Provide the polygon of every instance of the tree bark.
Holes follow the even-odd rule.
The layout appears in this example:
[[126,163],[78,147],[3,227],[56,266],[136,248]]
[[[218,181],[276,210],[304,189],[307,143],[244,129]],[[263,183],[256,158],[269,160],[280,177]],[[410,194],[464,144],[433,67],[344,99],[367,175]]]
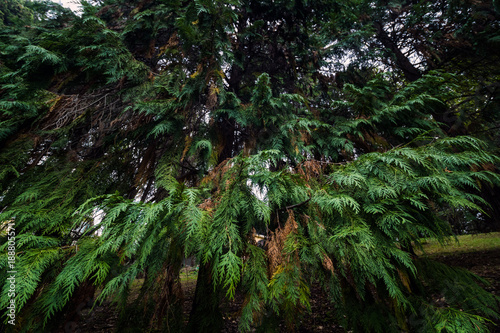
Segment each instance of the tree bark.
[[208,332],[221,332],[223,325],[222,313],[219,307],[220,299],[220,291],[214,289],[210,272],[211,268],[210,264],[200,264],[194,299],[187,329],[187,332],[191,333]]

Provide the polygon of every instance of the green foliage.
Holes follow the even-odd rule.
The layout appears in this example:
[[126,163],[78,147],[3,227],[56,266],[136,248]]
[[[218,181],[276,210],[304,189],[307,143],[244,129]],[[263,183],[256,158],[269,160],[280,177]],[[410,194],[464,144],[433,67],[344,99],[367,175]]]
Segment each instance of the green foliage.
[[[487,132],[498,121],[497,64],[481,83],[470,84],[483,68],[461,70],[460,63],[471,64],[485,48],[476,46],[473,53],[460,53],[456,43],[468,46],[480,23],[497,22],[495,14],[476,4],[469,4],[478,21],[468,20],[464,3],[424,2],[413,5],[401,2],[287,1],[137,1],[111,0],[96,4],[84,2],[82,16],[76,16],[49,2],[14,3],[0,25],[0,280],[6,281],[8,266],[6,224],[15,223],[17,284],[17,317],[25,331],[57,330],[56,318],[78,312],[74,301],[99,288],[98,303],[112,298],[121,308],[120,325],[129,328],[203,331],[220,327],[220,303],[240,295],[245,299],[238,324],[241,331],[276,330],[284,322],[292,331],[311,310],[311,290],[319,286],[324,290],[337,323],[354,332],[462,332],[488,329],[488,320],[497,317],[497,298],[479,287],[484,281],[467,272],[435,263],[414,253],[426,236],[444,244],[452,235],[452,217],[457,215],[481,217],[488,213],[487,189],[500,185],[495,135],[469,131],[476,125]],[[187,327],[182,316],[182,296],[179,276],[183,258],[195,257],[200,266],[195,299]],[[406,36],[414,57],[402,58],[400,36]],[[0,297],[3,308],[10,302],[9,285],[3,284]],[[137,278],[145,277],[136,300],[129,298]],[[486,28],[480,39],[495,44],[495,32]],[[431,48],[433,40],[446,42],[442,53]],[[442,37],[432,23],[444,25],[449,36]],[[447,25],[455,8],[465,11]],[[394,24],[394,35],[386,37],[387,24]],[[421,34],[407,27],[427,25]],[[450,113],[468,126],[450,121]],[[490,119],[493,125],[477,124]],[[457,54],[455,62],[445,58]]]

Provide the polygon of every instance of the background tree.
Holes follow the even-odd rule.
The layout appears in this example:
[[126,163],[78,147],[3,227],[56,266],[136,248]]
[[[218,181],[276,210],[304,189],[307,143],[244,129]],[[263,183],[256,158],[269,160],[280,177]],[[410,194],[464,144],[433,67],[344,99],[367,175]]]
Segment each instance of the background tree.
[[[409,1],[405,2],[283,1],[138,1],[108,0],[93,4],[84,1],[81,18],[49,2],[18,2],[30,15],[30,25],[13,20],[1,27],[0,82],[0,203],[0,221],[15,221],[17,236],[17,271],[27,278],[18,281],[18,322],[24,330],[50,330],[55,327],[54,314],[64,312],[66,321],[75,321],[75,306],[101,288],[100,301],[116,292],[122,309],[121,328],[147,327],[170,331],[219,331],[223,322],[219,305],[239,292],[245,299],[239,323],[240,330],[276,330],[282,319],[292,329],[310,309],[310,286],[319,284],[329,296],[338,324],[356,331],[451,331],[486,329],[486,318],[496,318],[496,298],[479,287],[480,279],[467,272],[443,266],[413,252],[423,236],[444,240],[453,235],[450,216],[485,214],[487,186],[498,189],[496,132],[491,131],[498,123],[496,54],[489,47],[496,44],[498,13],[491,3]],[[200,263],[194,305],[186,328],[182,316],[182,292],[178,277],[183,256],[195,255]],[[135,304],[127,304],[131,284],[141,273],[146,277]],[[255,246],[255,233],[266,234],[265,248]],[[4,307],[9,301],[7,284],[3,286],[0,302]],[[445,298],[446,307],[439,307],[432,301],[436,294]],[[8,260],[4,250],[0,264],[5,269]],[[465,13],[451,20],[451,12]],[[466,12],[479,15],[472,22]]]
[[[455,94],[447,99],[448,107],[434,110],[432,116],[441,123],[440,127],[450,135],[473,135],[489,141],[494,147],[498,147],[498,98],[498,65],[499,37],[498,33],[499,17],[498,5],[490,1],[379,1],[375,2],[362,2],[342,18],[341,29],[336,29],[338,42],[330,46],[331,52],[337,55],[357,55],[350,59],[355,65],[350,68],[355,71],[360,65],[383,67],[404,77],[410,81],[416,80],[429,71],[438,70],[453,73],[460,73],[460,78],[452,79]],[[485,231],[498,230],[500,224],[498,206],[499,208],[500,188],[484,185],[480,194],[491,206],[482,206],[489,213],[473,223],[474,218],[470,216],[453,219],[453,226],[456,232],[467,230]]]

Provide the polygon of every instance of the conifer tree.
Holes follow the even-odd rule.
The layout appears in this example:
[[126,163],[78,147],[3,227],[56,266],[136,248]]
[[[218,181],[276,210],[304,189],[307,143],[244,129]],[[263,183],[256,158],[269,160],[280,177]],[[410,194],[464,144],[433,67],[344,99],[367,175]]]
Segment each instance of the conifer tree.
[[[135,0],[106,0],[95,2],[82,1],[83,13],[79,17],[50,2],[17,1],[31,16],[29,25],[19,11],[9,11],[9,24],[0,25],[0,214],[1,232],[0,281],[6,281],[8,268],[6,223],[16,225],[17,308],[16,321],[22,331],[52,331],[60,324],[53,319],[62,315],[67,322],[75,320],[77,304],[100,288],[98,303],[113,295],[121,307],[120,332],[130,327],[171,332],[219,332],[223,324],[220,304],[238,294],[245,298],[240,314],[239,330],[277,330],[282,321],[292,330],[310,310],[311,286],[321,285],[334,310],[334,317],[344,329],[359,332],[468,332],[487,329],[488,319],[497,318],[497,298],[478,286],[485,281],[466,271],[443,265],[415,253],[424,236],[444,242],[454,235],[450,223],[451,213],[483,212],[487,204],[481,195],[486,186],[499,186],[498,153],[493,136],[456,133],[438,116],[452,112],[478,113],[476,124],[490,118],[498,122],[498,92],[493,88],[499,66],[488,61],[489,77],[477,86],[483,109],[464,97],[467,85],[477,72],[461,73],[460,64],[470,64],[485,49],[482,45],[453,59],[455,50],[452,38],[440,55],[431,48],[439,33],[432,29],[421,35],[399,29],[401,19],[430,25],[444,9],[427,1],[386,2],[382,1],[197,0],[189,1]],[[183,257],[195,256],[200,267],[191,317],[182,319],[182,289],[178,279]],[[479,36],[495,44],[497,31],[478,27],[464,17],[448,24],[472,41]],[[130,286],[140,275],[145,277],[139,296],[131,305],[129,298]],[[0,292],[0,307],[5,310],[10,301],[7,282]],[[407,42],[421,52],[416,57],[401,57]],[[497,23],[498,13],[491,4],[485,19]],[[397,48],[386,38],[388,23],[394,23],[390,38],[399,38]],[[476,3],[456,2],[464,11],[477,9]],[[256,233],[267,236],[264,247],[255,244]],[[445,299],[446,307],[434,303],[436,295]],[[487,72],[479,62],[474,69]]]

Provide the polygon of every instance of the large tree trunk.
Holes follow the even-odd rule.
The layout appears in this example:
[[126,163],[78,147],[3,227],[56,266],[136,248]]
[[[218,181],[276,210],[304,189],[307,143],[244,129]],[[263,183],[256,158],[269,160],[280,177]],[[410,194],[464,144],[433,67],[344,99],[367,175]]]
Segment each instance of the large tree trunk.
[[182,308],[183,298],[182,289],[179,278],[181,266],[182,266],[182,250],[176,246],[174,246],[164,266],[163,274],[157,278],[159,290],[157,295],[153,295],[156,305],[152,323],[155,319],[158,323],[158,327],[162,329],[162,332],[172,333],[181,331],[183,326],[183,317]]
[[[187,332],[197,333],[202,332],[220,332],[223,326],[223,322],[222,313],[219,307],[221,298],[220,288],[215,288],[212,280],[210,263],[200,264],[194,299],[187,328]],[[221,163],[225,160],[234,156],[238,149],[235,140],[235,120],[226,116],[222,117],[221,121],[218,127],[221,137],[221,143],[223,148],[218,158],[218,163]],[[239,86],[241,78],[241,71],[238,66],[234,65],[231,70],[231,75],[229,79],[230,90],[236,93],[239,91]]]
[[208,264],[200,264],[195,294],[192,308],[187,329],[187,332],[193,333],[206,332],[220,332],[223,326],[223,322],[222,313],[219,307],[220,299],[220,290],[214,290],[211,275],[211,266]]
[[87,280],[82,283],[76,290],[73,295],[70,302],[66,306],[62,312],[64,315],[63,326],[62,331],[67,332],[73,332],[78,328],[80,320],[82,317],[82,310],[86,308],[90,308],[93,306],[95,290],[95,286],[91,282]]
[[486,212],[490,215],[486,217],[485,222],[481,224],[478,231],[481,232],[496,232],[500,231],[500,186],[494,186],[484,185],[481,194],[482,198],[490,204],[490,207],[486,207]]

